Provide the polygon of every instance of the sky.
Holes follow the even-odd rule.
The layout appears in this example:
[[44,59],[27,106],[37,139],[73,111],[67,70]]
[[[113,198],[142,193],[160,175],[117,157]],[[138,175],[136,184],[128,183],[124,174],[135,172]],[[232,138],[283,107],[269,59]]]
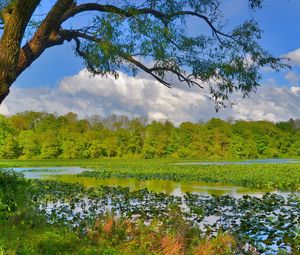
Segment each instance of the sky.
[[[300,118],[300,31],[297,27],[300,23],[300,0],[265,0],[263,9],[255,12],[250,11],[247,4],[247,0],[226,0],[223,7],[224,15],[227,19],[227,28],[238,24],[246,17],[252,17],[257,21],[264,32],[260,44],[276,57],[289,57],[292,70],[286,69],[276,72],[266,68],[262,70],[263,78],[261,86],[256,93],[244,99],[238,94],[232,95],[233,106],[215,111],[214,102],[209,99],[208,92],[199,88],[188,88],[181,86],[176,86],[170,90],[141,72],[137,77],[131,77],[124,73],[120,73],[120,77],[116,80],[112,77],[91,76],[86,70],[81,59],[74,57],[73,44],[66,44],[48,50],[20,76],[11,88],[11,93],[0,107],[0,114],[10,115],[15,113],[29,110],[50,112],[60,114],[65,114],[69,112],[76,112],[80,117],[85,118],[96,114],[104,117],[114,114],[120,114],[132,117],[142,116],[152,120],[160,120],[167,119],[172,121],[176,124],[186,121],[205,121],[213,117],[224,119],[230,118],[248,120],[266,120],[276,122],[293,118]],[[44,13],[54,1],[44,0],[38,12]],[[193,26],[189,29],[195,30],[198,28]]]

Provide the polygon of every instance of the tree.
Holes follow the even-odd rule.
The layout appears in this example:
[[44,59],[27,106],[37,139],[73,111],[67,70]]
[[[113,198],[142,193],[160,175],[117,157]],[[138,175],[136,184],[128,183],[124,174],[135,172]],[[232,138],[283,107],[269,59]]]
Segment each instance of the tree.
[[18,139],[19,144],[22,149],[22,154],[20,158],[23,159],[31,159],[36,158],[40,155],[41,145],[40,136],[37,134],[32,130],[25,130],[20,132]]
[[10,135],[16,132],[10,124],[6,117],[2,115],[0,115],[0,151],[1,149],[1,148],[5,143],[6,138]]
[[52,130],[48,130],[42,135],[44,136],[42,140],[41,153],[40,157],[43,159],[57,159],[60,153],[60,145],[56,135]]
[[18,141],[16,139],[13,135],[9,134],[6,138],[2,147],[0,147],[0,157],[3,158],[10,159],[14,159],[19,157],[21,152]]
[[34,112],[26,112],[7,117],[0,115],[0,158],[10,159],[14,158],[27,159],[52,159],[56,158],[67,159],[81,159],[111,157],[138,158],[207,158],[211,157],[243,159],[300,156],[300,130],[291,128],[282,122],[276,124],[265,121],[237,121],[233,123],[214,118],[205,123],[194,123],[186,122],[177,127],[168,121],[162,122],[154,121],[146,125],[144,118],[136,118],[131,120],[125,119],[121,116],[116,116],[106,119],[107,123],[102,123],[98,118],[95,125],[95,120],[79,120],[74,114],[68,114],[69,120],[64,116],[54,116],[49,114]]
[[[164,85],[170,88],[172,77],[176,77],[189,86],[204,87],[203,83],[208,84],[212,97],[218,106],[228,99],[229,94],[236,90],[241,91],[243,95],[247,95],[256,89],[259,84],[260,76],[259,71],[261,67],[268,65],[275,69],[283,67],[281,60],[272,56],[260,47],[257,41],[261,36],[261,32],[254,20],[247,20],[229,32],[225,32],[223,28],[224,20],[222,10],[222,0],[185,0],[137,0],[112,1],[114,0],[101,1],[91,0],[80,4],[75,0],[62,0],[48,1],[52,6],[46,15],[36,21],[34,15],[39,5],[44,5],[46,1],[36,0],[1,0],[0,8],[0,105],[9,93],[9,89],[14,81],[38,58],[49,48],[73,41],[75,54],[83,59],[89,71],[99,75],[112,74],[116,77],[121,69],[135,76],[140,69],[149,74]],[[192,34],[188,25],[191,17],[207,24],[207,29],[203,31],[194,30]],[[85,12],[87,24],[80,27],[72,25],[72,21]],[[248,0],[250,9],[254,10],[262,7],[263,0]],[[32,33],[32,37],[25,36]]]

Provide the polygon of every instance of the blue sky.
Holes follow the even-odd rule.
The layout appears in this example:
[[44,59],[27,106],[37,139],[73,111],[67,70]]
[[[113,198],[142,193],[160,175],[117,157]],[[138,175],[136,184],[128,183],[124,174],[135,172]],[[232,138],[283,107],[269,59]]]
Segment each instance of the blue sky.
[[[90,78],[88,74],[84,71],[84,67],[81,59],[75,57],[72,50],[72,44],[67,44],[47,50],[35,63],[20,76],[13,86],[11,93],[0,108],[0,113],[9,114],[24,110],[43,110],[63,114],[69,111],[77,111],[82,118],[93,114],[108,115],[114,113],[132,116],[145,115],[151,119],[168,118],[175,122],[191,120],[208,119],[212,117],[226,118],[230,116],[243,119],[264,119],[275,121],[292,118],[300,118],[300,93],[299,82],[300,51],[296,52],[300,47],[300,31],[296,28],[300,23],[300,0],[265,0],[264,8],[255,12],[249,10],[246,0],[226,0],[223,8],[227,21],[228,28],[241,22],[246,17],[254,17],[264,32],[261,45],[275,56],[283,56],[290,52],[292,70],[283,70],[277,73],[264,70],[261,90],[249,99],[243,101],[239,97],[234,98],[236,105],[234,109],[225,109],[215,114],[213,104],[200,98],[206,94],[200,90],[193,89],[189,91],[166,90],[158,87],[155,96],[151,95],[152,101],[163,107],[170,105],[178,108],[183,107],[182,111],[175,112],[162,110],[146,102],[150,92],[147,89],[147,85],[140,86],[141,83],[146,84],[142,76],[135,78],[128,77],[124,74],[121,80],[113,81],[98,77]],[[142,93],[145,97],[145,101],[135,105],[129,100],[132,96],[123,92],[116,97],[118,91],[134,84],[136,85],[136,93]],[[185,93],[193,93],[196,101],[184,107]],[[42,13],[49,8],[49,4],[55,1],[44,0],[38,11]],[[90,86],[95,86],[94,95],[88,92],[82,83],[90,83]],[[104,96],[102,90],[106,91],[106,86],[114,87],[116,91]],[[181,101],[174,101],[171,96],[175,93],[175,98],[182,96]],[[71,93],[72,90],[79,90],[78,94]],[[75,88],[71,88],[68,82],[72,82]],[[265,98],[269,100],[266,104],[262,103]],[[197,26],[190,28],[197,30]],[[94,98],[96,92],[98,100]],[[130,80],[131,85],[127,85]],[[135,87],[130,87],[133,91]],[[55,102],[56,98],[60,102]]]

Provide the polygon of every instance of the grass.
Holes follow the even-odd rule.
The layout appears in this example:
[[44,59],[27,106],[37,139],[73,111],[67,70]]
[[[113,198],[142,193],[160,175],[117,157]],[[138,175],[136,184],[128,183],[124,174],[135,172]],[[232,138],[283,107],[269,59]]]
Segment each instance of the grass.
[[211,255],[236,254],[237,250],[236,242],[233,236],[226,234],[221,234],[214,238],[210,239],[203,239],[194,233],[194,229],[179,219],[176,225],[166,227],[155,222],[148,226],[138,223],[133,223],[127,219],[120,218],[110,215],[97,219],[94,225],[88,229],[86,233],[80,235],[71,229],[57,224],[48,224],[40,217],[31,212],[29,217],[24,215],[16,217],[12,217],[4,224],[0,225],[0,254],[17,255],[15,254],[30,255],[35,255],[39,254],[48,255],[66,254],[89,255],[94,255],[98,254],[107,255],[202,255],[200,254]]
[[[194,240],[198,245],[188,244],[181,236],[159,235],[154,236],[155,232],[151,231],[149,227],[139,227],[134,236],[127,236],[131,240],[120,242],[123,240],[115,234],[123,230],[121,228],[114,230],[115,233],[106,233],[101,230],[93,235],[90,233],[85,236],[80,236],[66,228],[50,225],[45,226],[32,229],[28,226],[1,229],[0,248],[0,254],[24,254],[32,255],[39,254],[48,255],[67,254],[90,255],[102,254],[105,255],[139,255],[143,254],[148,255],[198,255],[202,254],[209,255],[223,255],[225,250],[227,254],[234,254],[235,246],[235,239],[229,235],[225,235],[212,239],[212,241],[207,240],[203,246],[199,240]],[[232,240],[232,246],[225,243],[220,245],[219,241],[224,242],[223,239]],[[206,252],[203,254],[204,246]],[[109,240],[110,237],[114,240]]]

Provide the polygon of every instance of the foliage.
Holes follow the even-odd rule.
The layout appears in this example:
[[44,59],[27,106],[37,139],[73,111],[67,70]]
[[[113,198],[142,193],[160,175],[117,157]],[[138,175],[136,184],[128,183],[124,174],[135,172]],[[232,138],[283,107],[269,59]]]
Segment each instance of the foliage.
[[25,208],[30,208],[31,204],[29,197],[29,181],[22,178],[22,174],[19,174],[15,172],[7,170],[1,170],[0,173],[0,226],[8,218],[14,215],[20,215]]
[[93,255],[98,254],[117,255],[121,255],[122,253],[113,248],[98,244],[96,245],[85,235],[79,236],[76,232],[72,231],[68,228],[61,226],[47,223],[44,219],[40,218],[37,220],[35,219],[36,215],[32,214],[33,223],[18,221],[13,221],[13,218],[0,228],[0,252],[2,248],[3,254],[22,254],[27,255],[45,254],[49,255],[62,254]]
[[[224,16],[224,6],[227,1],[217,0],[201,1],[195,0],[183,1],[179,0],[169,1],[165,0],[125,1],[108,0],[103,3],[93,0],[79,4],[73,0],[58,0],[47,4],[40,0],[35,0],[24,6],[22,0],[1,1],[0,8],[0,17],[7,13],[16,13],[13,18],[5,21],[0,20],[0,30],[7,31],[11,29],[14,33],[2,33],[0,46],[1,52],[18,53],[12,61],[3,58],[4,63],[2,69],[10,70],[10,77],[2,77],[3,83],[10,87],[20,74],[28,68],[46,49],[72,41],[75,43],[74,51],[77,56],[83,59],[88,70],[94,75],[98,74],[103,75],[112,74],[117,78],[120,72],[126,72],[134,76],[141,70],[147,73],[167,87],[174,85],[173,77],[189,86],[206,87],[210,93],[216,104],[216,109],[223,106],[233,92],[238,91],[245,97],[256,90],[261,79],[261,68],[267,66],[277,71],[287,65],[279,58],[274,57],[260,46],[259,41],[263,33],[252,16],[246,17],[234,27],[226,26],[227,20]],[[263,0],[249,0],[248,5],[250,10],[256,10],[262,7]],[[46,4],[49,10],[45,15],[35,15],[37,6]],[[86,14],[80,23],[72,21],[81,14]],[[16,19],[22,29],[14,31],[13,29]],[[8,93],[6,89],[1,95],[1,103]],[[25,54],[28,48],[32,49],[32,55]],[[8,8],[6,2],[14,2]],[[14,41],[14,47],[9,47],[11,41]],[[191,29],[192,25],[202,29]],[[92,10],[95,15],[89,15]],[[22,58],[26,55],[26,61]]]
[[109,157],[138,158],[222,158],[245,159],[283,157],[300,157],[300,131],[299,120],[291,120],[274,124],[266,121],[254,121],[250,122],[240,121],[232,123],[217,119],[212,119],[206,123],[194,123],[186,122],[177,127],[168,121],[162,122],[153,121],[147,124],[143,118],[128,119],[124,116],[113,116],[105,118],[94,117],[88,120],[78,119],[77,115],[70,113],[63,116],[58,116],[51,114],[35,112],[24,112],[8,117],[0,116],[0,157],[8,159],[54,159],[58,158],[65,159],[79,159],[88,158],[93,159]]
[[[88,69],[94,73],[103,75],[109,73],[118,76],[118,71],[124,69],[136,75],[138,67],[151,74],[166,86],[170,85],[168,78],[169,74],[173,74],[182,82],[186,82],[189,86],[196,85],[202,87],[204,81],[209,84],[210,91],[217,104],[222,104],[234,90],[240,90],[243,95],[248,95],[259,85],[257,81],[261,78],[259,72],[261,66],[270,65],[274,68],[282,67],[280,61],[261,48],[257,42],[261,37],[261,31],[255,21],[251,19],[234,28],[227,34],[223,33],[223,25],[222,1],[154,1],[150,0],[143,3],[144,10],[155,10],[155,13],[150,11],[145,13],[133,2],[125,2],[110,12],[98,15],[84,33],[68,32],[71,36],[78,38],[77,45],[77,54],[84,59]],[[207,32],[192,34],[189,27],[191,17],[195,17],[195,22],[204,23],[207,27]],[[154,65],[151,69],[142,63],[137,63],[137,58],[131,56],[137,56],[151,59]],[[261,7],[263,1],[250,1],[249,5],[252,10]]]

